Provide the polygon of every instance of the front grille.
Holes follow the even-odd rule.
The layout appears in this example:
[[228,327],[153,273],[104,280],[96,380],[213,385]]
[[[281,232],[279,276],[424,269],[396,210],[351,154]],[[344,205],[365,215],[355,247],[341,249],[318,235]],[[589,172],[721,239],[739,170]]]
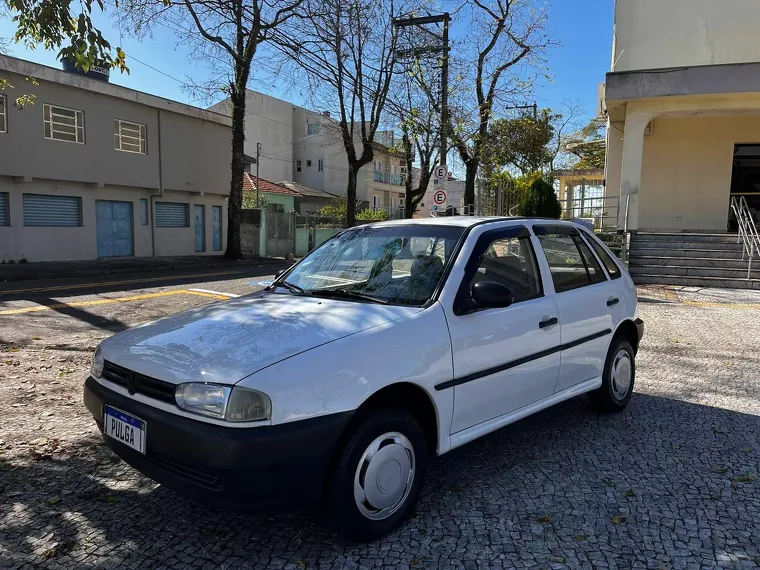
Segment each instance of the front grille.
[[[154,399],[173,404],[175,403],[174,395],[176,386],[173,384],[152,378],[132,371],[108,361],[105,361],[102,376],[105,379],[123,387],[133,393],[139,393]],[[130,378],[134,376],[132,389],[130,389]]]

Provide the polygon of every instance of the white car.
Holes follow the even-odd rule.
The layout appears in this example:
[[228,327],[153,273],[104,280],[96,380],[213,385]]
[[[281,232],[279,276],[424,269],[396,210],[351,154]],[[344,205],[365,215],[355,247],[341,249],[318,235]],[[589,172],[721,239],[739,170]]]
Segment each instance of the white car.
[[85,382],[84,400],[114,452],[148,477],[182,493],[232,507],[322,507],[333,527],[351,537],[367,541],[391,531],[406,519],[419,495],[430,459],[563,400],[587,393],[594,409],[617,412],[627,405],[634,387],[636,351],[643,332],[634,285],[621,264],[595,236],[574,223],[541,219],[450,217],[375,223],[343,231],[282,274],[265,291],[199,308],[127,330],[104,341],[95,353],[90,377]]

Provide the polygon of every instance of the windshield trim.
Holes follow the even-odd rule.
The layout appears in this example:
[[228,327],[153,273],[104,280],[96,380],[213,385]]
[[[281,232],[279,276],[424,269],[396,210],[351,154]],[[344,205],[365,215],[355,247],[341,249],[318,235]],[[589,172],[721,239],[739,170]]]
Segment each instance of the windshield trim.
[[[513,219],[496,218],[494,219],[482,220],[465,227],[453,249],[452,253],[445,265],[443,272],[430,297],[423,304],[411,304],[391,303],[397,306],[417,307],[425,309],[437,302],[454,265],[459,256],[466,241],[473,229],[489,224],[496,223],[504,223]],[[363,225],[343,229],[324,242],[286,270],[265,289],[267,291],[273,291],[272,285],[286,279],[289,274],[299,265],[315,252],[329,242],[348,232],[354,231]],[[435,224],[407,224],[398,226],[401,227],[430,226],[435,227]],[[360,302],[347,299],[345,301],[354,302]]]

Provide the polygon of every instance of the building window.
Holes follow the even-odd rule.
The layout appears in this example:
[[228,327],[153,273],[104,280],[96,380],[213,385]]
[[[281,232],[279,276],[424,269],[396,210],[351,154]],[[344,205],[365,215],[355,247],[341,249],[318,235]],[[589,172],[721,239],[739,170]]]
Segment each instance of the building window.
[[320,134],[321,130],[321,125],[318,123],[314,123],[310,122],[308,123],[307,124],[307,136],[315,135]]
[[419,205],[420,208],[424,208],[425,206],[424,202],[421,202]]
[[149,224],[149,210],[148,199],[140,199],[141,219],[141,225],[145,226]]
[[116,119],[114,121],[114,138],[115,150],[134,153],[147,154],[147,127],[143,125]]
[[296,163],[296,170],[297,172],[301,172],[302,170],[302,162],[301,160],[297,160]]
[[5,95],[0,95],[0,133],[7,133],[7,100]]
[[312,163],[311,159],[306,161],[306,166],[309,167],[311,167]]
[[85,140],[84,133],[84,123],[83,112],[67,108],[44,104],[43,111],[45,138],[62,141],[84,144]]
[[156,227],[190,227],[189,210],[189,204],[185,203],[163,202],[155,202],[155,223]]
[[5,192],[0,192],[0,226],[10,226],[9,211],[9,193]]
[[321,172],[324,170],[324,160],[320,160],[322,159],[318,160],[318,171]]
[[81,197],[32,194],[23,194],[23,220],[24,226],[67,227],[75,227],[82,226],[82,207]]

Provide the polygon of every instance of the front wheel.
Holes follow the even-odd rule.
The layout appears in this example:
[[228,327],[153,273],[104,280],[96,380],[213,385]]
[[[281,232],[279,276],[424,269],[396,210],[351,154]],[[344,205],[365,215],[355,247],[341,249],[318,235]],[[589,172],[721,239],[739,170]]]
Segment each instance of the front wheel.
[[418,498],[427,468],[428,454],[425,435],[414,417],[402,410],[382,410],[366,417],[357,425],[342,451],[334,472],[328,493],[326,504],[328,522],[338,533],[355,540],[368,541],[382,536],[395,529],[406,520]]
[[611,344],[605,363],[602,386],[598,389],[589,393],[589,401],[592,407],[598,411],[608,413],[618,412],[624,409],[628,403],[633,392],[635,377],[635,357],[632,345],[624,337],[616,337]]

